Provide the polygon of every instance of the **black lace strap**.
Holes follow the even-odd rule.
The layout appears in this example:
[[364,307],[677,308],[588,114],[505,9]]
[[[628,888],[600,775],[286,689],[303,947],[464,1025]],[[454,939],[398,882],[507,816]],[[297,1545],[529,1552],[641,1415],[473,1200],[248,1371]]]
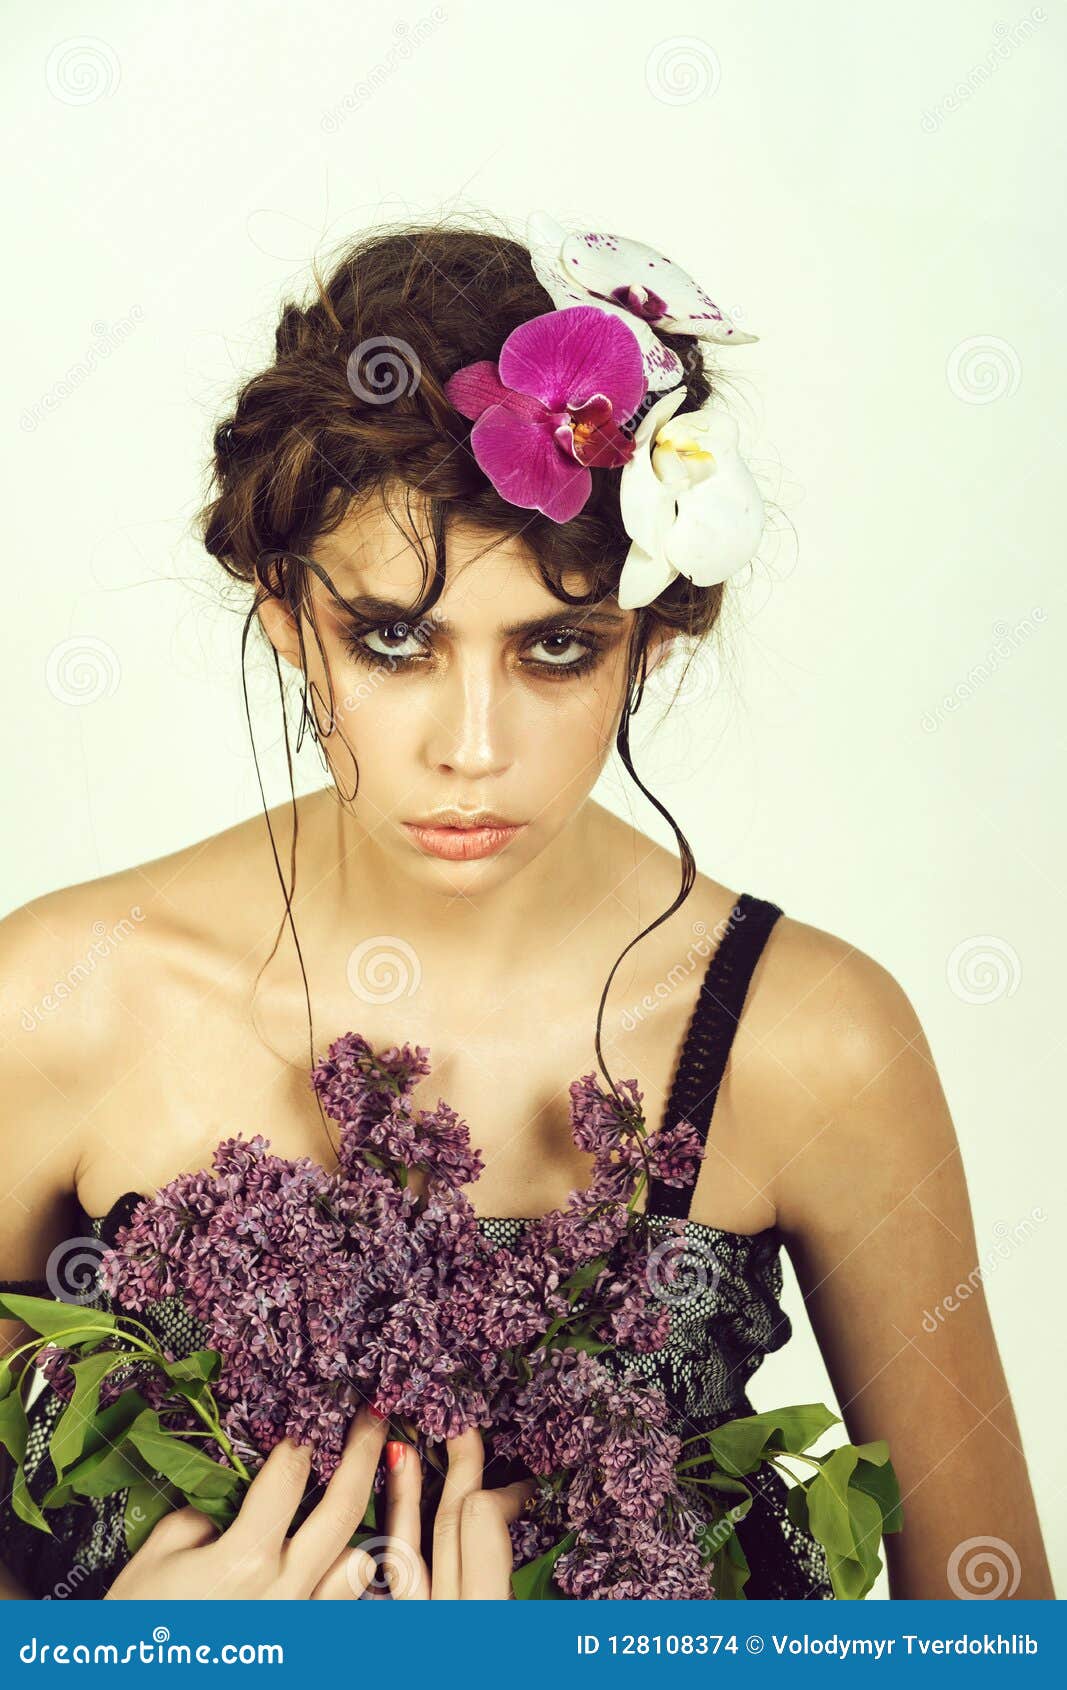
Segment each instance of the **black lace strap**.
[[[755,967],[782,908],[767,900],[742,892],[734,906],[722,936],[706,967],[698,999],[692,1014],[664,1116],[664,1126],[673,1126],[683,1119],[693,1124],[705,1144],[732,1042]],[[687,1218],[695,1186],[670,1186],[657,1179],[649,1185],[646,1213]]]

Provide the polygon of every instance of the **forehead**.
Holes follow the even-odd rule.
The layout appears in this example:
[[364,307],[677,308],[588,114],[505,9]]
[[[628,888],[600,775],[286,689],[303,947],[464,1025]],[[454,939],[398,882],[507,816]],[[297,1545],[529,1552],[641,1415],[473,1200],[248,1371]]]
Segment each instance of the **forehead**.
[[[416,493],[379,492],[351,508],[336,529],[316,542],[310,554],[330,578],[337,593],[348,602],[367,596],[404,606],[416,604],[424,592],[424,564],[433,571],[434,549],[428,502]],[[498,534],[452,516],[445,535],[446,580],[434,613],[457,621],[461,618],[503,622],[525,616],[552,615],[567,608],[541,581],[534,553],[521,535]],[[341,614],[326,585],[310,571],[310,589],[321,606]],[[562,582],[568,592],[583,593],[589,586],[583,571],[566,571]],[[619,610],[609,599],[599,608]]]

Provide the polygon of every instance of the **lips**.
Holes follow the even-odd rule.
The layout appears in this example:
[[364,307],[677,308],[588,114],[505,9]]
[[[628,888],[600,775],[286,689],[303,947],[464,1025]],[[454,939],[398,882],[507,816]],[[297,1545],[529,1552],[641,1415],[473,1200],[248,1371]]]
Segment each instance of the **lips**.
[[438,821],[433,824],[404,822],[404,829],[423,853],[454,861],[466,861],[495,854],[509,844],[526,824],[518,823],[490,823],[474,826],[471,818],[465,818],[462,825],[447,825]]
[[424,818],[415,819],[405,824],[423,829],[453,829],[472,830],[490,827],[513,827],[524,825],[491,811],[465,812],[457,809],[440,811]]

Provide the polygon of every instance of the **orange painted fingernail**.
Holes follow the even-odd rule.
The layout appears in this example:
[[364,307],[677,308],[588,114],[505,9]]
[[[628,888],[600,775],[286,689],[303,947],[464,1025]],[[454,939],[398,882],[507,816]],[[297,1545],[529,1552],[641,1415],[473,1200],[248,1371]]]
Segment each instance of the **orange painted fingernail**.
[[380,1411],[374,1404],[368,1404],[368,1411],[372,1417],[378,1420],[384,1420],[388,1417]]
[[404,1443],[397,1441],[391,1441],[386,1444],[385,1449],[387,1465],[391,1471],[398,1467],[404,1456]]

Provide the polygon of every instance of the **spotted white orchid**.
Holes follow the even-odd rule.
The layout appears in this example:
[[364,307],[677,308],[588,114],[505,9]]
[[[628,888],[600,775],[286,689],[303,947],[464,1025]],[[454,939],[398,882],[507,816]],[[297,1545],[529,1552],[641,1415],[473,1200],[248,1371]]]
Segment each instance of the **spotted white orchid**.
[[632,610],[649,604],[680,574],[701,587],[720,583],[751,561],[764,527],[764,505],[757,486],[738,450],[738,427],[728,413],[711,404],[681,416],[674,415],[686,398],[685,388],[676,388],[657,401],[640,421],[634,436],[634,454],[622,469],[620,484],[621,517],[632,542],[618,584],[619,607]]
[[644,244],[605,232],[569,232],[545,212],[534,212],[527,221],[527,241],[535,274],[558,308],[593,304],[622,316],[637,336],[643,355],[647,386],[658,393],[675,387],[685,377],[682,363],[657,335],[656,330],[699,336],[721,344],[754,342],[758,337],[736,329],[726,314],[683,269]]

